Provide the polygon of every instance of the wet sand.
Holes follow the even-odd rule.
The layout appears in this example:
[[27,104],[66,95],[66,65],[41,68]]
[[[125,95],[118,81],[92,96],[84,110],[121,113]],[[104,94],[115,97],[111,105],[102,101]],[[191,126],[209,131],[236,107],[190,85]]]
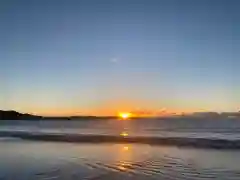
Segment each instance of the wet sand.
[[224,179],[240,179],[240,169],[239,165],[240,159],[240,151],[226,150],[197,149],[160,146],[155,146],[136,144],[118,144],[114,143],[96,144],[52,142],[29,141],[11,138],[2,138],[0,141],[0,180],[47,180],[58,179],[62,180],[71,179],[91,180],[124,179],[172,179],[184,180],[189,179],[197,180]]

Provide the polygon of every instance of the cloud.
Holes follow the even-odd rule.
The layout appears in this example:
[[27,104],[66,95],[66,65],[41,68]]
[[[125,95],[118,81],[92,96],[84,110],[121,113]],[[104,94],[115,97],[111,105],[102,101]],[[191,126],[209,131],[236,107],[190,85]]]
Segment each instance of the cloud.
[[141,115],[154,115],[155,113],[155,112],[150,110],[144,109],[140,110],[131,111],[132,114]]
[[164,115],[173,114],[170,112],[168,112],[167,108],[162,108],[158,110],[141,109],[132,111],[131,112],[132,114],[141,115],[149,116],[156,115]]
[[110,59],[110,62],[114,63],[118,63],[119,61],[119,59],[117,58],[114,58]]

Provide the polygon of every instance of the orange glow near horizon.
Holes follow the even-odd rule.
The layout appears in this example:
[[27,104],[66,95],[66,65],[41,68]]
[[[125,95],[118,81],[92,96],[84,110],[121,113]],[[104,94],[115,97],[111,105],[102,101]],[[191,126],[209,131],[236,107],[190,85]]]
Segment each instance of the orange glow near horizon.
[[[179,108],[165,107],[162,105],[157,106],[153,106],[149,105],[141,106],[144,102],[132,101],[120,101],[104,103],[100,103],[93,106],[85,107],[74,106],[70,107],[45,107],[34,105],[18,106],[21,108],[12,108],[12,109],[22,113],[26,113],[43,116],[114,116],[118,115],[119,119],[126,120],[132,117],[143,117],[166,116],[173,115],[190,114],[193,112],[198,112],[203,110],[195,108]],[[207,108],[204,111],[215,111]]]
[[[145,117],[166,116],[173,115],[190,114],[194,112],[204,112],[213,111],[220,112],[224,111],[224,108],[218,109],[202,102],[189,101],[185,102],[177,101],[171,98],[168,100],[164,100],[159,99],[157,102],[150,99],[149,100],[145,99],[130,97],[132,96],[121,97],[117,97],[109,97],[102,100],[97,100],[91,103],[83,102],[78,98],[72,100],[71,103],[67,102],[67,103],[62,102],[62,103],[40,101],[41,103],[32,102],[24,101],[20,103],[13,104],[13,107],[6,109],[15,110],[21,113],[26,113],[43,116],[117,116],[122,119],[129,119],[125,113],[130,113],[130,117]],[[237,109],[229,109],[228,110],[226,106],[226,111],[240,111]],[[119,113],[123,113],[122,117]],[[204,106],[204,109],[200,108]]]
[[[70,105],[63,106],[59,106],[52,104],[46,106],[42,105],[32,104],[19,104],[15,105],[19,108],[13,109],[23,113],[28,113],[37,115],[48,116],[118,116],[121,120],[131,119],[131,117],[147,117],[162,116],[166,116],[180,114],[188,114],[193,112],[197,112],[201,110],[194,104],[190,106],[183,107],[179,107],[174,105],[174,101],[172,102],[164,102],[154,103],[151,101],[137,99],[129,97],[127,98],[118,98],[120,99],[111,98],[101,101],[97,101],[89,105],[84,106],[84,104],[78,104],[79,99],[77,99],[72,103],[75,105],[69,106]],[[206,107],[204,111],[213,111],[215,110]]]
[[118,116],[123,120],[127,120],[128,119],[133,115],[131,113],[127,112],[125,113],[119,113]]
[[[23,113],[27,113],[35,115],[46,116],[114,116],[117,114],[118,117],[122,120],[127,120],[131,118],[132,117],[147,117],[160,116],[177,115],[186,114],[190,114],[196,111],[174,111],[162,112],[160,113],[154,110],[149,113],[135,112],[133,113],[135,114],[126,112],[124,113],[116,113],[116,110],[112,110],[112,109],[102,111],[100,110],[83,110],[81,111],[77,109],[69,109],[51,110],[53,109],[45,110],[40,109],[38,110],[22,110],[16,109],[16,111]],[[196,112],[198,112],[197,109]]]

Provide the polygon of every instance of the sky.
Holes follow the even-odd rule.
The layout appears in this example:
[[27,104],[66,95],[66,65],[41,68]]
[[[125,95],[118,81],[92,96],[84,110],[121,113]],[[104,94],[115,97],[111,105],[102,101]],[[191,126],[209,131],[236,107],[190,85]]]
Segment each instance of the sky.
[[240,109],[240,6],[240,2],[236,0],[221,0],[215,1],[201,0],[64,0],[1,0],[0,5],[0,109],[8,110],[12,109],[23,112],[46,115],[113,115],[120,111],[134,112],[147,111],[155,113],[171,113],[205,111],[236,111]]

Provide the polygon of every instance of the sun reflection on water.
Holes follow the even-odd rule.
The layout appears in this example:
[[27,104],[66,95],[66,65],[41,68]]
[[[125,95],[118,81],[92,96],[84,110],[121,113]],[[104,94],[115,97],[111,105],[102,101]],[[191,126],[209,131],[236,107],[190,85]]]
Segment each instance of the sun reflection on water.
[[124,146],[123,149],[124,151],[128,151],[129,149],[129,147],[128,146]]
[[126,171],[126,169],[122,164],[118,166],[117,166],[119,170]]
[[132,161],[132,150],[131,145],[127,144],[123,144],[119,146],[119,152],[117,158],[117,163],[116,161],[117,167],[120,171],[128,171],[131,166],[131,165],[132,164],[128,163]]
[[125,171],[129,170],[129,169],[131,166],[132,165],[128,162],[122,161],[124,162],[120,162],[118,166],[117,166],[119,170]]
[[128,135],[128,133],[126,132],[122,132],[120,135],[124,137],[127,137]]

